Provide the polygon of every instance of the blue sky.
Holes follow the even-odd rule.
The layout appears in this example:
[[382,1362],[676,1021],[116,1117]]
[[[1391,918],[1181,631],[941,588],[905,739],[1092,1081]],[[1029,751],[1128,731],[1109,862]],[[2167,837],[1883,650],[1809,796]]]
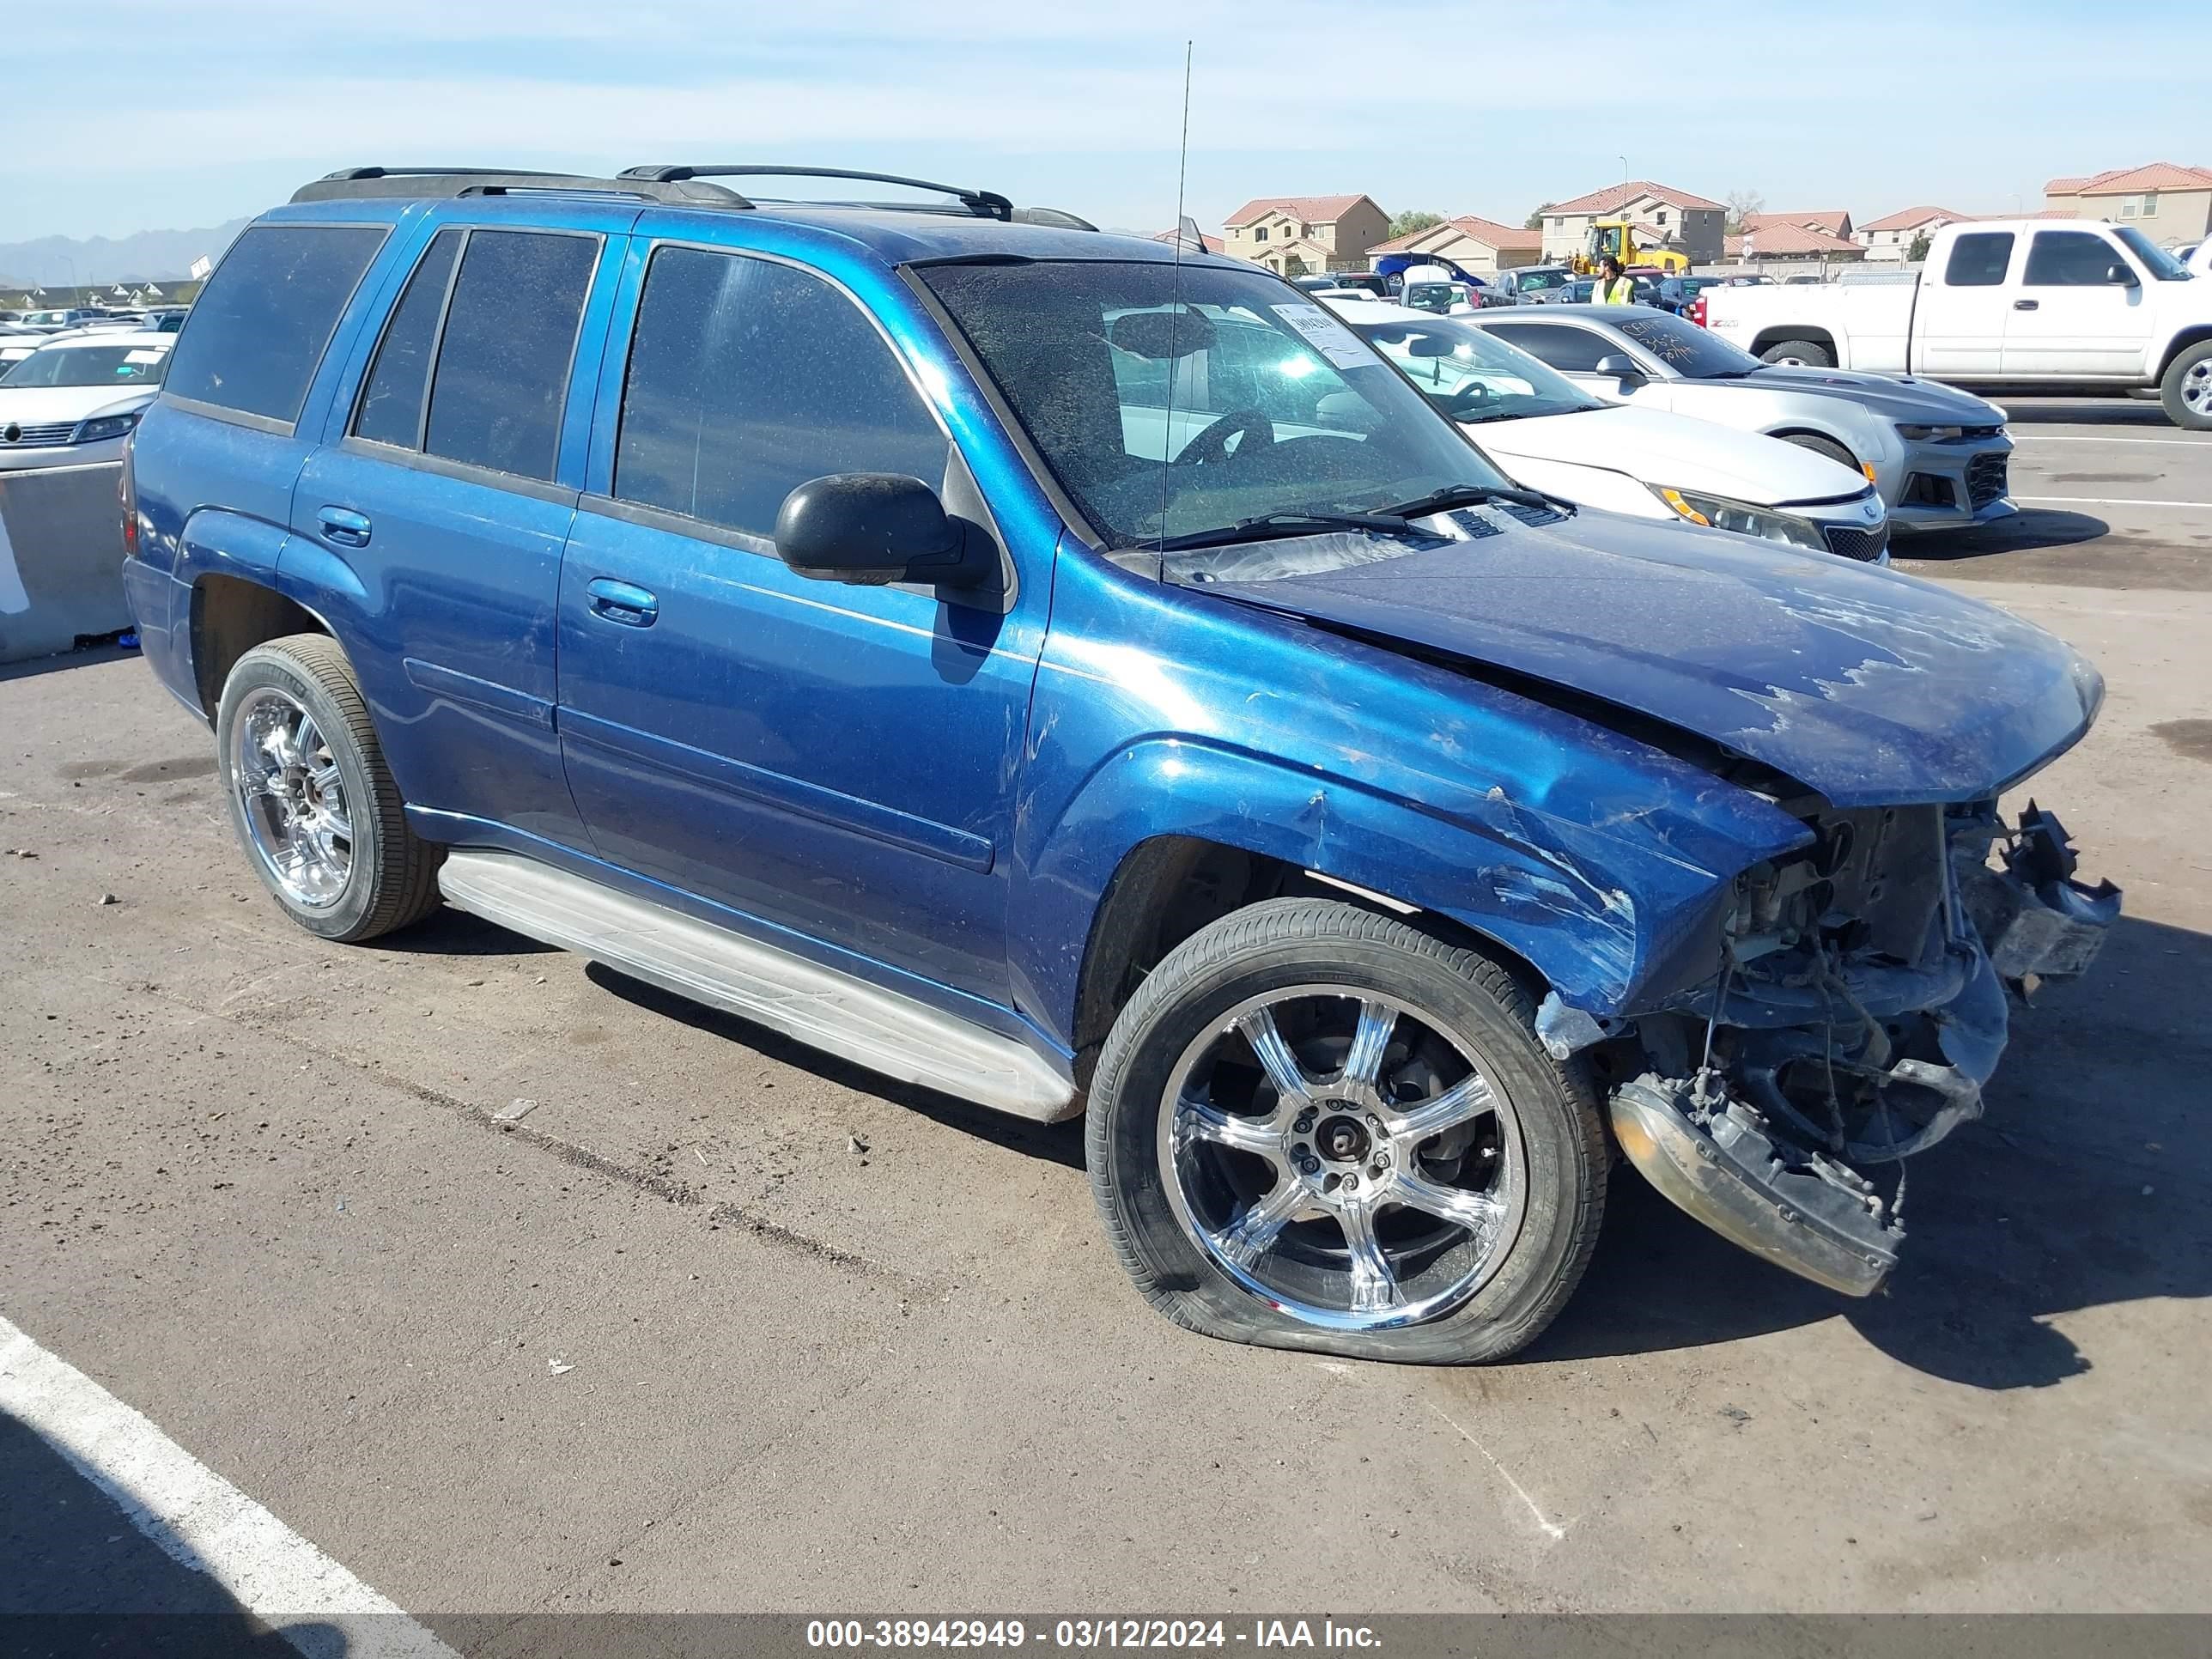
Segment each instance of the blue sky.
[[785,161],[861,167],[976,183],[1129,228],[1172,222],[1184,40],[1196,42],[1188,207],[1208,228],[1250,196],[1367,191],[1390,211],[1415,207],[1508,219],[1629,174],[1711,196],[1753,189],[1771,210],[1845,208],[1863,219],[1920,202],[1986,213],[2038,205],[2045,178],[2160,159],[2212,165],[2199,88],[2212,41],[2208,0],[1851,1],[1851,4],[1387,0],[1035,0],[897,5],[826,0],[766,6],[655,0],[467,4],[465,0],[106,0],[98,8],[52,8],[0,40],[0,241],[203,225],[259,210],[306,179],[344,163],[441,161],[599,169],[655,160]]

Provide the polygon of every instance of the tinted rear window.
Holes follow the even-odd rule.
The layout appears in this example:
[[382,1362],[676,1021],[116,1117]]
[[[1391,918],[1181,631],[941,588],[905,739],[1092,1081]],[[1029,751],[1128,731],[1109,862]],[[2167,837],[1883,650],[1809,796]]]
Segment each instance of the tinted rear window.
[[1573,326],[1523,325],[1493,325],[1489,331],[1554,368],[1567,373],[1594,371],[1599,359],[1614,349],[1602,336]]
[[2010,261],[2014,240],[2012,232],[1966,234],[1956,238],[1944,270],[1946,286],[1997,286],[2002,283]]
[[416,268],[387,325],[362,398],[354,431],[363,438],[408,447],[419,447],[429,366],[454,263],[465,231],[450,228],[440,233]]
[[563,234],[477,230],[470,234],[441,338],[428,414],[426,449],[431,455],[545,481],[554,475],[562,409],[579,325],[599,247],[598,238]]
[[289,424],[294,422],[341,313],[387,234],[382,227],[285,225],[250,227],[232,247],[191,313],[169,366],[168,389],[174,395]]

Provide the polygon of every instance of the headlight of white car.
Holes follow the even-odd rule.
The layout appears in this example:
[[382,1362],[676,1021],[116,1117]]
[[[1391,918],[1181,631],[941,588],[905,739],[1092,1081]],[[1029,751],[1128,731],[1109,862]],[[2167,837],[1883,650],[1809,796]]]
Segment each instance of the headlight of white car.
[[1680,516],[1693,523],[1825,552],[1826,544],[1820,528],[1808,520],[1769,507],[1695,492],[1652,485],[1653,493]]
[[88,419],[78,425],[72,435],[71,441],[77,444],[89,443],[123,437],[131,433],[140,419],[140,411],[133,410],[126,413]]

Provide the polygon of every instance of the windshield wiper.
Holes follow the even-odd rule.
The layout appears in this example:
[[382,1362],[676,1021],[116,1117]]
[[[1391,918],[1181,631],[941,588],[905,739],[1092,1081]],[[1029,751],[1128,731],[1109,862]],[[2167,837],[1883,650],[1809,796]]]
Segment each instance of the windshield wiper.
[[1395,535],[1417,534],[1405,515],[1394,511],[1371,513],[1279,513],[1244,519],[1224,526],[1156,541],[1146,545],[1166,551],[1299,536],[1341,528]]
[[1412,520],[1461,507],[1503,501],[1537,509],[1572,512],[1572,505],[1532,490],[1506,486],[1455,485],[1444,487],[1407,502],[1395,504],[1383,511]]

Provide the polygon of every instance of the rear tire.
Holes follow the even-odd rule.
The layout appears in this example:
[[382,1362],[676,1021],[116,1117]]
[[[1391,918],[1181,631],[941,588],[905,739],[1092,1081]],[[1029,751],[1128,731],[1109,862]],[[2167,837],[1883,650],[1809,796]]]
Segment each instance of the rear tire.
[[1123,1011],[1105,1042],[1091,1091],[1085,1149],[1093,1190],[1115,1254],[1149,1304],[1179,1326],[1221,1339],[1373,1360],[1457,1364],[1502,1359],[1534,1339],[1566,1303],[1585,1268],[1602,1219],[1607,1145],[1587,1067],[1552,1060],[1534,1035],[1531,998],[1498,963],[1346,902],[1286,898],[1249,907],[1215,923],[1169,953]]
[[2179,427],[2196,430],[2212,430],[2212,340],[2184,349],[2168,367],[2160,384],[2160,401],[2170,419]]
[[309,633],[271,641],[241,655],[224,684],[216,726],[219,768],[234,831],[262,883],[293,921],[310,933],[339,942],[359,942],[405,927],[439,907],[436,872],[444,851],[413,834],[351,666],[335,640]]
[[1771,365],[1830,368],[1834,366],[1834,359],[1828,349],[1813,341],[1800,339],[1792,339],[1777,343],[1760,354],[1762,361]]

